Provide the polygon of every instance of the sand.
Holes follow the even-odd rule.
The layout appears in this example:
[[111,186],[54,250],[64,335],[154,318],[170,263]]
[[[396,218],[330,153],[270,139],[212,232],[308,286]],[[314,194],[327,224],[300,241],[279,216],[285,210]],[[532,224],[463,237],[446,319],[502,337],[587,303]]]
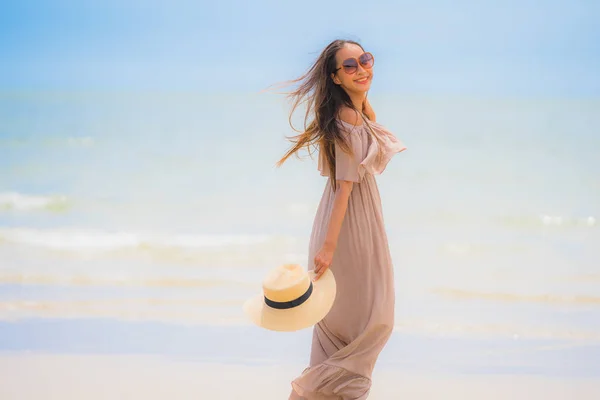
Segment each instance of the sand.
[[[286,400],[289,390],[289,380],[303,367],[293,365],[279,366],[245,365],[195,362],[165,357],[137,355],[70,355],[9,353],[0,356],[0,399],[6,400],[19,399],[62,399],[193,399],[230,400],[243,399]],[[528,400],[587,399],[600,398],[600,380],[589,378],[557,378],[529,375],[497,375],[467,374],[450,376],[415,374],[389,369],[376,369],[373,389],[369,400],[420,399],[445,399]]]

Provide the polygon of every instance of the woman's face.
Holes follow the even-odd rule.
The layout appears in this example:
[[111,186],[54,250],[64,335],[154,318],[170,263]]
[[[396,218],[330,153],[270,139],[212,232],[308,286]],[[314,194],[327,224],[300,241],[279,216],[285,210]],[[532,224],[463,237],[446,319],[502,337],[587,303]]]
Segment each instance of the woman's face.
[[336,67],[337,71],[332,74],[332,78],[334,82],[342,87],[349,93],[364,93],[368,91],[370,87],[373,75],[373,68],[366,68],[359,62],[354,63],[358,65],[354,73],[349,73],[343,66],[344,61],[350,58],[354,58],[357,62],[365,52],[360,46],[353,44],[347,44],[336,53]]

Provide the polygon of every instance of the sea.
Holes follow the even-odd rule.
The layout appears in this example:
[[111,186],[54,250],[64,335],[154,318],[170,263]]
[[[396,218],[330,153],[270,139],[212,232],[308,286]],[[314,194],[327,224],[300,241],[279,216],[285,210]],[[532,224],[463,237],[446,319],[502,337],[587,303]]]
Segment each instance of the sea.
[[[0,93],[0,352],[155,353],[204,361],[256,363],[304,363],[308,358],[311,330],[276,334],[251,325],[241,310],[244,300],[260,293],[262,280],[269,270],[284,263],[310,264],[307,253],[313,218],[327,181],[317,171],[316,153],[303,152],[276,168],[276,164],[291,144],[287,139],[303,126],[301,111],[288,120],[289,102],[277,93],[208,93],[161,91],[6,91]],[[492,372],[600,376],[600,99],[585,97],[489,97],[370,94],[379,121],[406,145],[407,150],[394,156],[382,175],[377,176],[395,272],[396,319],[394,332],[378,363],[399,368],[475,373]]]

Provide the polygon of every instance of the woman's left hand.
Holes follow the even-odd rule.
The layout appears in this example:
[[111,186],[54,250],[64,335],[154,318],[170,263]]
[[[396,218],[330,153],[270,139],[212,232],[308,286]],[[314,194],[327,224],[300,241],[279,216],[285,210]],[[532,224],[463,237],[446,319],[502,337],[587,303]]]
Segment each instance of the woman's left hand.
[[369,99],[365,97],[365,99],[363,103],[363,112],[371,121],[375,122],[375,113],[368,100]]
[[317,281],[330,266],[333,258],[334,250],[332,247],[325,244],[321,248],[316,255],[314,261],[315,266],[314,271],[316,275],[313,279],[313,281]]

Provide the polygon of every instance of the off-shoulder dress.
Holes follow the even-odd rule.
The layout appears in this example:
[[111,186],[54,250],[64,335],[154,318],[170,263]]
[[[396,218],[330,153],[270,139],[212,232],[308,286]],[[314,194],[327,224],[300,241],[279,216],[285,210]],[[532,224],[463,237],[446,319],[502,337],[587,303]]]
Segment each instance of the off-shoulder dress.
[[[348,139],[354,155],[347,154],[336,144],[336,179],[354,182],[332,262],[330,266],[337,282],[337,294],[332,308],[325,318],[313,327],[309,366],[291,382],[292,388],[289,400],[365,400],[371,390],[371,376],[377,359],[393,331],[395,302],[393,265],[388,245],[381,200],[375,176],[383,173],[392,156],[407,149],[390,131],[380,124],[366,120],[357,126],[338,120],[341,131]],[[315,268],[312,261],[324,242],[334,201],[334,192],[328,179],[314,219],[309,245],[309,269]],[[318,158],[318,168],[322,176],[331,176],[322,151]],[[377,157],[380,149],[382,157]]]

